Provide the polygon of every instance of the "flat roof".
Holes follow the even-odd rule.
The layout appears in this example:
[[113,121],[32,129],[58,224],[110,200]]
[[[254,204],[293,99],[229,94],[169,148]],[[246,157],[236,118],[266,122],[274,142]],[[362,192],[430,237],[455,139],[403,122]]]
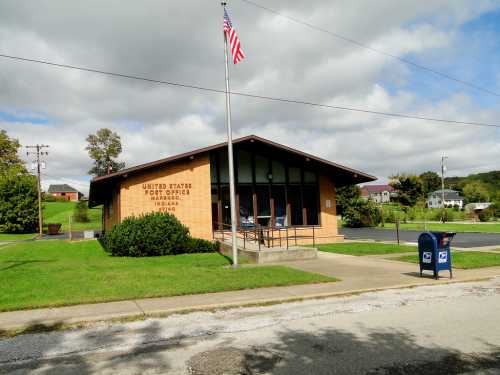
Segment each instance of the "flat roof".
[[[125,178],[132,174],[140,173],[145,171],[159,167],[163,167],[173,162],[178,161],[219,149],[227,148],[227,142],[223,142],[218,144],[202,148],[143,164],[127,168],[107,175],[96,177],[90,181],[89,200],[89,206],[91,207],[102,203],[98,196],[99,186],[112,184],[120,179]],[[244,137],[238,138],[233,140],[233,145],[247,143],[257,143],[289,153],[309,161],[314,161],[327,168],[328,172],[337,172],[334,174],[340,174],[344,177],[343,182],[338,181],[338,186],[367,182],[377,180],[375,176],[332,162],[327,160],[260,137],[255,135],[249,135]]]

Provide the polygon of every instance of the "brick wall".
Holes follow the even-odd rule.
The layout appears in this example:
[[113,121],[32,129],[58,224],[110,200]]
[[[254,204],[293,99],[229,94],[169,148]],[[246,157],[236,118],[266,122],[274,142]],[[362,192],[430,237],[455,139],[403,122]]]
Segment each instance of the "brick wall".
[[202,155],[190,160],[172,163],[165,167],[131,176],[122,181],[119,191],[115,195],[117,202],[116,216],[122,220],[127,217],[153,211],[173,213],[183,224],[189,227],[190,232],[193,236],[209,240],[212,239],[211,192],[210,177],[210,163],[208,155]]

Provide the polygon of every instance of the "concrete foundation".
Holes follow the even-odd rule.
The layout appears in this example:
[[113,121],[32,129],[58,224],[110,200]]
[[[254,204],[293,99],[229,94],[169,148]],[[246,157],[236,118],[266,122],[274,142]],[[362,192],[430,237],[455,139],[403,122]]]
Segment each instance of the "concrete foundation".
[[[287,249],[278,247],[272,248],[262,248],[261,250],[247,249],[238,246],[238,255],[246,257],[253,263],[261,264],[268,263],[283,262],[299,260],[317,259],[317,248],[294,246]],[[230,243],[221,243],[220,248],[221,253],[228,256],[232,256],[232,248]]]

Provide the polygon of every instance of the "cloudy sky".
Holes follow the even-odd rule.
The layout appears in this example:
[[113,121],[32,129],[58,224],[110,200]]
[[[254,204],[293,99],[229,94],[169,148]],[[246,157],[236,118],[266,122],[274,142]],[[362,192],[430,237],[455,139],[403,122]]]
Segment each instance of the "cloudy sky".
[[[0,126],[24,145],[42,143],[51,145],[43,183],[69,183],[87,193],[91,162],[85,150],[85,136],[104,126],[121,134],[124,151],[121,158],[130,166],[223,141],[225,137],[224,95],[57,68],[0,58]],[[144,0],[139,2],[107,1],[70,2],[61,0],[31,1],[1,0],[0,5],[0,53],[220,89],[224,87],[221,1],[209,0]],[[232,89],[236,91],[388,112],[405,113],[464,121],[500,123],[500,98],[437,76],[262,10],[242,0],[228,2],[230,13],[247,58],[240,64],[230,67]],[[255,134],[379,176],[382,182],[393,173],[438,170],[442,153],[449,155],[448,170],[451,175],[461,175],[500,168],[500,129],[481,127],[448,125],[237,97],[232,98],[234,136]],[[312,0],[306,2],[278,0],[254,0],[278,11],[401,57],[500,93],[500,2],[492,0],[380,0],[376,1]]]

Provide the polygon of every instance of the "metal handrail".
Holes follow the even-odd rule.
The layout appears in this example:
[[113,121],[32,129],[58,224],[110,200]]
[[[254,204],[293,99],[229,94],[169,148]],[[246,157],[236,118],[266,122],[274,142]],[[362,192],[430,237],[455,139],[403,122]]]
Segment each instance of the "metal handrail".
[[[245,249],[248,242],[257,242],[259,251],[263,245],[266,248],[271,248],[276,247],[275,244],[277,241],[279,247],[282,247],[284,241],[286,241],[286,249],[288,249],[291,241],[297,246],[299,240],[304,240],[308,239],[312,240],[312,245],[315,246],[316,242],[316,225],[307,225],[287,227],[263,226],[257,225],[251,228],[237,227],[237,238],[243,239],[243,248]],[[215,234],[220,233],[224,243],[224,232],[230,229],[232,225],[224,223],[218,222],[217,221],[216,226],[223,229],[214,229],[213,232],[214,239],[217,239]],[[302,234],[306,230],[312,230],[312,235]],[[289,230],[293,228],[293,232],[291,234]]]

